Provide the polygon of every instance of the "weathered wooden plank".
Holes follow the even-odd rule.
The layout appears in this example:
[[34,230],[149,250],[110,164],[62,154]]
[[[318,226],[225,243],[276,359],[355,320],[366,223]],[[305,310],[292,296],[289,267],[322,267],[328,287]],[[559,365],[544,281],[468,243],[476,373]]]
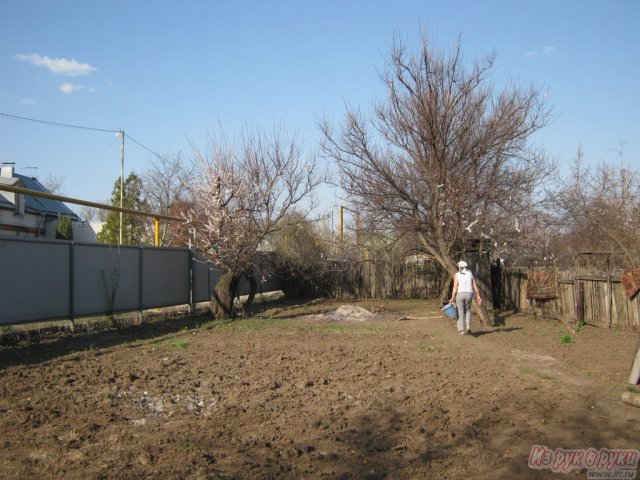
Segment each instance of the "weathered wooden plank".
[[[575,277],[575,280],[589,281],[594,282],[607,282],[609,277],[605,276],[583,275],[582,275]],[[616,277],[612,277],[611,280],[612,283],[618,283],[622,284],[620,279]]]

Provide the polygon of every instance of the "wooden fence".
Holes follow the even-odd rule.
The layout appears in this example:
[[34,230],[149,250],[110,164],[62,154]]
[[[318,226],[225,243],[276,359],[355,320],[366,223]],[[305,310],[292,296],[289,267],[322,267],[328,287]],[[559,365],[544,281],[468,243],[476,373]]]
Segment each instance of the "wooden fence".
[[527,291],[530,271],[526,269],[505,269],[500,276],[502,284],[499,288],[493,290],[498,292],[503,306],[509,308],[573,322],[584,321],[590,324],[607,327],[640,328],[640,308],[638,294],[631,300],[625,295],[620,278],[621,272],[588,274],[583,272],[564,270],[556,270],[556,297],[544,299],[528,298]]
[[403,259],[385,258],[352,263],[346,262],[335,262],[327,270],[314,272],[310,275],[283,280],[283,289],[288,295],[297,296],[323,296],[331,298],[344,299],[434,298],[439,295],[444,280],[440,270],[435,264],[428,262],[408,262]]
[[[437,263],[429,259],[418,256],[386,256],[378,258],[357,262],[332,276],[333,288],[327,290],[329,296],[337,298],[354,298],[373,299],[426,298],[431,299],[438,298],[444,288],[451,285],[451,280]],[[477,277],[487,288],[484,298],[491,298],[491,285],[492,269],[488,253],[469,252],[465,258]]]
[[359,298],[377,298],[381,299],[392,298],[432,298],[439,295],[442,276],[434,265],[429,263],[405,262],[394,260],[362,262],[355,267],[352,273],[353,283],[353,294]]
[[[584,321],[590,324],[607,327],[616,327],[640,329],[640,308],[638,294],[631,300],[625,295],[620,278],[621,272],[593,273],[565,270],[554,270],[552,293],[545,298],[530,298],[527,292],[530,270],[514,268],[500,269],[489,263],[487,255],[467,255],[467,260],[485,288],[483,294],[489,305],[572,322]],[[323,295],[338,298],[384,299],[391,298],[437,298],[448,279],[442,275],[442,270],[432,262],[408,262],[401,259],[387,258],[358,263],[343,270],[338,268],[325,284]]]

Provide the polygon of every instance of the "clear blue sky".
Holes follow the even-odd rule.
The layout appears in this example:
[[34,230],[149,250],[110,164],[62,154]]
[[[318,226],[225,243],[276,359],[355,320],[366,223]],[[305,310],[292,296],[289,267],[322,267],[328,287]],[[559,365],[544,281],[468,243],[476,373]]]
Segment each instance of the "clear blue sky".
[[[495,50],[497,57],[496,82],[510,77],[522,85],[533,83],[546,89],[557,120],[535,138],[562,165],[571,162],[580,143],[589,162],[615,159],[622,143],[625,162],[640,169],[640,2],[636,0],[436,1],[266,1],[179,1],[1,0],[0,5],[0,113],[104,129],[122,130],[158,154],[182,153],[185,160],[191,157],[190,141],[204,147],[207,131],[216,131],[221,124],[228,133],[250,123],[270,127],[275,122],[301,135],[310,149],[318,147],[317,119],[324,115],[336,121],[342,118],[345,102],[366,108],[384,93],[379,77],[394,34],[416,46],[422,29],[441,46],[452,44],[460,34],[467,59]],[[51,174],[64,179],[63,194],[99,202],[109,198],[120,168],[120,140],[112,133],[67,129],[0,118],[0,161],[16,162],[17,173],[30,174],[34,166],[41,181]],[[144,171],[154,157],[129,139],[125,145],[125,174]]]

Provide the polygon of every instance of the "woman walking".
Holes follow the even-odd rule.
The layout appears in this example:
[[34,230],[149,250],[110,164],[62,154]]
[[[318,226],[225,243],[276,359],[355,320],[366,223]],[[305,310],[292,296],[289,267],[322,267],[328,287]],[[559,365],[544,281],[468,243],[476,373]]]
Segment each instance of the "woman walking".
[[457,263],[459,270],[454,276],[454,280],[452,294],[450,301],[451,305],[455,302],[458,313],[457,328],[460,335],[465,335],[465,324],[466,326],[466,333],[471,334],[471,303],[475,292],[479,306],[482,302],[476,283],[475,279],[466,262],[462,260]]

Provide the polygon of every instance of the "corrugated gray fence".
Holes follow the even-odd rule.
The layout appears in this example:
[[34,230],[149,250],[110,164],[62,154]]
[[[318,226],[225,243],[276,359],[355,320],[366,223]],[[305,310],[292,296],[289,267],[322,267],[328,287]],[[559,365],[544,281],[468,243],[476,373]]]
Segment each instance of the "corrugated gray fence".
[[[106,314],[188,304],[209,301],[210,295],[222,272],[197,258],[187,249],[117,246],[26,238],[0,238],[0,324],[13,324],[23,322]],[[279,290],[278,279],[259,279],[259,291]],[[241,282],[240,293],[248,293],[248,282]]]

